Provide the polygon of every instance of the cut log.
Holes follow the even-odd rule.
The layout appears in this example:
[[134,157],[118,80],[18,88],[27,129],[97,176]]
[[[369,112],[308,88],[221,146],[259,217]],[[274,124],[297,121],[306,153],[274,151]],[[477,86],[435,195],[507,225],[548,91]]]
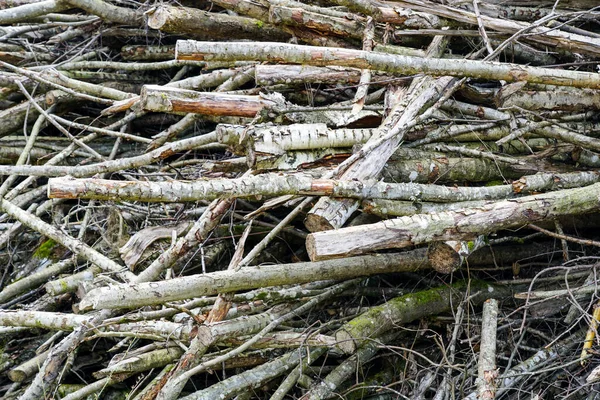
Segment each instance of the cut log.
[[194,8],[176,6],[162,5],[147,11],[148,26],[153,29],[157,29],[164,32],[180,34],[186,33],[189,37],[201,39],[230,39],[280,40],[284,41],[289,39],[290,35],[276,27],[256,19],[204,11]]
[[461,240],[472,240],[481,234],[485,235],[499,230],[557,217],[563,215],[585,213],[598,210],[600,206],[600,183],[583,188],[572,189],[496,202],[483,207],[427,214],[418,214],[372,224],[310,234],[307,238],[306,244],[309,256],[313,261],[362,254],[381,249],[401,248],[436,241]]

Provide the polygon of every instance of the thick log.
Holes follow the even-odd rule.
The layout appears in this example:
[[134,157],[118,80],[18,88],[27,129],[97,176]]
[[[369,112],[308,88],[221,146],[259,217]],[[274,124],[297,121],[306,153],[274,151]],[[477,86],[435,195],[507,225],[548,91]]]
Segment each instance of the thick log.
[[274,26],[252,18],[228,15],[228,14],[203,11],[196,8],[162,5],[147,12],[148,20],[148,26],[153,29],[157,29],[162,31],[179,35],[186,34],[190,37],[201,39],[227,39],[280,40],[284,41],[290,38],[289,34]]
[[345,37],[361,38],[364,30],[364,21],[350,20],[346,18],[339,18],[305,10],[301,8],[295,8],[271,5],[269,12],[269,20],[272,24],[295,26],[304,29],[310,29],[325,35],[333,35]]
[[512,85],[520,85],[516,83],[511,85],[507,85],[500,90],[496,98],[496,105],[500,108],[504,108],[508,109],[512,107],[530,110],[564,110],[574,112],[583,112],[600,109],[600,94],[597,90],[576,88],[562,87],[530,88],[526,86],[522,88],[513,89]]
[[309,256],[313,261],[362,254],[381,249],[400,248],[436,241],[461,240],[472,240],[482,234],[488,234],[499,230],[566,215],[585,213],[597,210],[600,205],[600,182],[587,187],[572,189],[502,201],[476,208],[427,214],[418,214],[372,224],[314,233],[310,234],[307,238],[306,244]]
[[509,179],[517,179],[524,175],[533,175],[541,169],[527,165],[509,164],[488,159],[446,156],[440,153],[434,153],[428,158],[411,158],[401,157],[402,152],[397,152],[389,161],[382,172],[383,179],[387,181],[403,181],[423,183],[447,183],[464,184],[464,182],[485,182]]

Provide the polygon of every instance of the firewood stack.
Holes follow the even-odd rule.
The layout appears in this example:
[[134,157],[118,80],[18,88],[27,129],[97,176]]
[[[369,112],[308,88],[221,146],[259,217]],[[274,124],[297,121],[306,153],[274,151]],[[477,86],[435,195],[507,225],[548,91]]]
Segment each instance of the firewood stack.
[[93,0],[1,0],[0,7],[0,239],[2,263],[0,278],[0,394],[3,399],[318,399],[483,399],[527,397],[552,398],[596,398],[597,365],[595,296],[600,199],[600,9],[594,0],[543,1],[326,0],[303,3],[292,0],[185,0],[173,3]]

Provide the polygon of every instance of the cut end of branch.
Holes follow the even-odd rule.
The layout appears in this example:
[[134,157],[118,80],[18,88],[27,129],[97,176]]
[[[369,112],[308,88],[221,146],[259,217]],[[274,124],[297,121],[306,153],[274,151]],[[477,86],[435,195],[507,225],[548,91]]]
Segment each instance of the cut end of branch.
[[336,347],[346,354],[353,354],[357,349],[357,345],[350,333],[345,330],[340,330],[336,332],[335,337],[337,342]]
[[313,213],[309,213],[306,218],[304,222],[306,228],[311,232],[318,232],[322,231],[333,230],[334,228],[327,219],[319,215]]
[[440,273],[448,274],[458,269],[461,264],[461,258],[457,251],[449,245],[443,242],[433,242],[428,249],[427,256],[433,269]]
[[315,242],[313,234],[309,234],[306,239],[306,249],[309,257],[312,262],[317,261],[317,256],[315,246]]
[[151,12],[146,13],[147,17],[148,15],[147,23],[150,28],[160,30],[166,23],[169,17],[168,13],[168,9],[161,7],[159,7]]

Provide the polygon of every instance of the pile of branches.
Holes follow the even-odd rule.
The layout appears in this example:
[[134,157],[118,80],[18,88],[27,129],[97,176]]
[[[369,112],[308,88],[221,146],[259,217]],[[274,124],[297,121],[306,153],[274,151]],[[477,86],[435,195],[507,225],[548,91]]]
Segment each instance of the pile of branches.
[[293,399],[388,399],[597,398],[595,293],[600,199],[600,123],[600,18],[597,1],[431,1],[321,0],[307,4],[291,0],[185,0],[170,4],[93,0],[1,0],[0,5],[0,259],[0,393],[4,399]]

